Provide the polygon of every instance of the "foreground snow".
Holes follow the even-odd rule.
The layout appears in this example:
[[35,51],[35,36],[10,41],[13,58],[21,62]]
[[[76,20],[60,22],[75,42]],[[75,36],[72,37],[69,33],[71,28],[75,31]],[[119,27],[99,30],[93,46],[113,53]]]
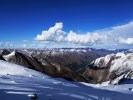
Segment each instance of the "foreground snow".
[[101,85],[95,85],[84,83],[82,83],[70,82],[63,79],[55,79],[50,77],[46,75],[32,70],[18,65],[13,64],[3,61],[0,60],[0,100],[30,100],[31,96],[35,93],[37,94],[38,98],[37,100],[132,100],[133,96],[132,88],[133,86],[131,83],[133,83],[132,81],[124,83],[120,85],[104,86],[107,84],[105,83]]

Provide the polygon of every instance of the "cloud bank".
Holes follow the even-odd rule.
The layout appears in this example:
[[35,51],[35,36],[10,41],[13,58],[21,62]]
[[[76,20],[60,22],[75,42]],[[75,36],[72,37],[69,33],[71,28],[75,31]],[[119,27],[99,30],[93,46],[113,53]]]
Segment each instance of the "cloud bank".
[[64,31],[63,28],[63,23],[61,22],[55,23],[55,25],[51,27],[47,30],[42,31],[42,33],[37,35],[34,39],[34,40],[44,42],[44,41],[47,42],[51,43],[60,44],[66,43],[69,44],[69,43],[73,44],[84,45],[82,46],[99,47],[106,48],[111,47],[112,49],[112,45],[115,49],[116,48],[120,46],[131,45],[129,46],[133,45],[133,21],[130,22],[126,24],[114,26],[108,29],[96,30],[98,31],[82,33],[77,33],[71,30],[68,32]]
[[133,44],[133,38],[126,38],[128,39],[119,38],[118,41],[118,43],[123,44]]
[[0,47],[12,47],[16,44],[14,42],[0,42]]
[[46,48],[51,48],[72,47],[83,47],[100,48],[110,49],[123,48],[133,48],[133,21],[130,22],[126,24],[114,26],[108,29],[103,29],[92,32],[80,33],[75,32],[71,30],[67,32],[63,30],[63,24],[62,22],[54,23],[56,24],[46,30],[42,31],[42,33],[41,34],[37,34],[35,38],[34,36],[34,40],[23,40],[19,42],[0,42],[0,48]]
[[84,44],[88,45],[86,44],[102,43],[105,41],[106,41],[107,37],[108,36],[104,35],[94,32],[96,33],[91,33],[89,32],[85,34],[81,33],[82,34],[77,34],[77,33],[72,31],[68,32],[63,31],[63,23],[61,22],[57,23],[56,22],[55,26],[49,28],[48,30],[42,31],[42,33],[37,35],[35,38],[35,40],[40,41],[50,41],[54,42],[52,41],[57,42],[67,42],[80,44]]

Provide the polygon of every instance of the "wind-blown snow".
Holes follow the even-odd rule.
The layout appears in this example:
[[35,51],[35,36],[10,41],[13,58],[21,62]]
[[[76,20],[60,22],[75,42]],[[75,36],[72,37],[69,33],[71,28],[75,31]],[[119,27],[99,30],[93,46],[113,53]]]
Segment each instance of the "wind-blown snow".
[[27,76],[33,75],[34,76],[44,77],[46,75],[44,75],[33,70],[31,72],[31,69],[26,68],[22,66],[7,62],[0,60],[0,73],[1,77],[3,75],[14,75]]
[[3,57],[7,62],[10,58],[11,57],[15,55],[15,51],[13,51],[13,52],[7,55],[4,55]]
[[100,68],[101,68],[107,65],[111,58],[111,57],[115,55],[116,54],[109,54],[111,55],[107,55],[104,57],[97,58],[93,63],[94,63],[94,65]]
[[[5,100],[31,100],[31,95],[32,97],[35,93],[36,94],[38,98],[37,100],[126,100],[132,100],[133,96],[132,91],[131,92],[133,85],[131,84],[126,84],[115,86],[103,87],[98,87],[95,85],[88,84],[86,83],[82,83],[70,82],[63,79],[58,78],[53,78],[39,72],[14,64],[3,61],[0,60],[0,99]],[[125,88],[120,88],[123,87]],[[119,92],[114,92],[117,91]]]
[[104,57],[97,58],[96,60],[91,63],[94,63],[94,65],[100,68],[104,67],[108,67],[107,64],[109,64],[110,61],[110,71],[109,69],[110,72],[117,71],[118,74],[120,74],[124,72],[129,72],[127,71],[133,70],[133,53],[129,53],[119,52],[121,53],[107,55]]
[[133,53],[121,52],[120,52],[116,54],[111,54],[107,55],[104,57],[97,58],[97,59],[92,62],[92,63],[94,66],[95,67],[103,68],[104,67],[109,68],[109,73],[108,73],[110,76],[113,75],[115,76],[115,80],[114,78],[110,79],[110,82],[109,83],[107,82],[103,82],[107,84],[107,83],[109,84],[118,84],[122,79],[133,78]]
[[120,53],[115,55],[117,56],[115,57],[120,57],[117,59],[112,61],[112,65],[110,69],[110,72],[118,70],[118,74],[123,73],[121,72],[126,72],[132,70],[133,70],[133,53],[123,54],[125,53]]

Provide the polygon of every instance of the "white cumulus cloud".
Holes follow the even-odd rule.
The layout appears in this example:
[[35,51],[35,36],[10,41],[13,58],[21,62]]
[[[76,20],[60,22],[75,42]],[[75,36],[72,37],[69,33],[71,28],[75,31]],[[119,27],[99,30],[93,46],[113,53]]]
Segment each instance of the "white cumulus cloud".
[[35,40],[42,41],[60,41],[65,33],[65,32],[62,31],[63,25],[63,23],[59,22],[60,23],[56,23],[55,26],[49,28],[48,30],[42,31],[42,33],[37,35],[35,39]]
[[68,32],[66,32],[62,30],[63,28],[63,23],[59,22],[60,23],[56,23],[55,26],[49,28],[48,30],[42,31],[42,33],[37,35],[35,38],[35,40],[40,41],[45,41],[64,42],[76,43],[81,44],[91,44],[98,43],[102,43],[107,40],[107,36],[105,35],[104,35],[97,33],[89,33],[89,32],[85,34],[77,34],[77,33],[72,31]]
[[125,39],[123,38],[119,38],[118,41],[118,43],[123,44],[133,44],[133,38],[129,38]]
[[66,41],[74,43],[85,44],[90,43],[94,44],[92,43],[102,43],[107,40],[107,36],[105,35],[101,35],[98,33],[89,33],[89,32],[85,34],[78,34],[72,31],[70,31],[66,37],[66,39],[65,37]]
[[[119,48],[120,45],[120,48],[125,47],[125,45],[133,44],[133,21],[130,22],[122,25],[120,25],[114,26],[108,29],[103,29],[91,32],[82,33],[78,33],[71,30],[67,32],[63,30],[63,23],[61,22],[55,23],[55,25],[47,30],[42,31],[42,33],[37,35],[34,39],[37,41],[41,41],[45,42],[54,43],[60,46],[63,42],[65,47],[66,44],[67,46],[67,43],[75,44],[85,46],[95,47],[104,48]],[[58,43],[59,42],[61,43]]]

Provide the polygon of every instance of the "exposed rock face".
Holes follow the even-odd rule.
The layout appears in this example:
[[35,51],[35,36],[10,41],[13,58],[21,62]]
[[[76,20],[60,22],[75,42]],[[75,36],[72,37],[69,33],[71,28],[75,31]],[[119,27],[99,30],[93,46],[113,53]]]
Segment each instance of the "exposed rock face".
[[[117,51],[100,50],[90,49],[52,49],[36,50],[32,49],[28,50],[26,49],[24,50],[0,50],[0,60],[4,60],[21,65],[25,66],[31,69],[33,69],[51,76],[54,77],[60,77],[71,81],[86,82],[95,83],[95,84],[104,82],[108,81],[108,83],[115,84],[116,84],[125,79],[130,78],[133,76],[133,53],[129,52],[123,53],[119,53],[115,54]],[[114,53],[114,54],[110,54],[110,53]]]
[[5,60],[3,57],[3,55],[7,55],[10,54],[10,51],[9,51],[5,49],[1,50],[0,51],[0,60]]
[[24,66],[28,67],[28,68],[36,70],[44,73],[53,77],[61,77],[71,81],[78,81],[87,82],[83,77],[74,72],[60,64],[61,65],[54,63],[46,61],[48,60],[43,60],[45,61],[45,65],[43,62],[43,64],[36,58],[32,56],[28,56],[23,54],[22,53],[13,51],[13,52],[7,55],[3,55],[3,58],[7,61],[18,64]]
[[94,83],[101,83],[107,81],[111,81],[108,83],[116,84],[118,83],[125,78],[129,78],[129,75],[131,79],[133,68],[133,53],[126,53],[122,52],[124,53],[111,54],[104,57],[99,58],[95,60],[90,64],[87,67],[85,73],[84,71],[84,76],[89,82]]
[[10,51],[9,50],[3,49],[4,50],[0,50],[0,55],[6,55],[10,54]]
[[5,60],[1,55],[0,56],[0,60]]
[[[50,62],[55,62],[61,64],[75,72],[79,72],[78,73],[84,68],[91,62],[97,58],[103,56],[104,56],[113,52],[117,52],[115,51],[102,50],[90,49],[54,49],[50,50],[38,51],[33,51],[31,55],[38,59],[39,59],[42,63],[44,59],[48,59],[46,60]],[[27,52],[23,52],[24,54]]]
[[27,68],[35,69],[41,72],[43,72],[43,68],[42,70],[43,67],[41,65],[35,58],[31,57],[28,56],[18,52],[13,51],[13,52],[8,55],[4,55],[3,58],[7,61],[18,64],[24,66],[29,67]]

